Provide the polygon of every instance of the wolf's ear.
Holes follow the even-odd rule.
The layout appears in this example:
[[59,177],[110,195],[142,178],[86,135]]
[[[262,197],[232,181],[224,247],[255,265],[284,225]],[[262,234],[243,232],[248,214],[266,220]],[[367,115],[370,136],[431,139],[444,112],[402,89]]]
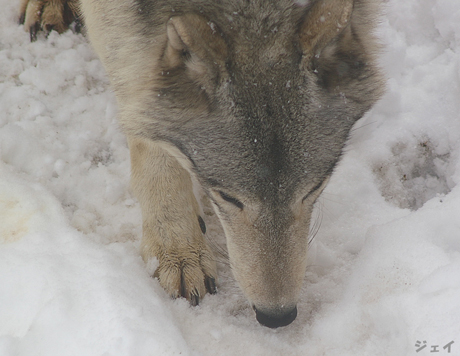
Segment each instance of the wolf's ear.
[[224,66],[227,55],[227,46],[222,33],[215,23],[209,21],[203,17],[195,14],[187,14],[179,16],[175,16],[170,19],[167,24],[167,45],[165,53],[165,57],[169,66],[174,67],[184,63],[192,70],[200,71],[204,70],[203,65],[207,67],[216,65]]
[[315,56],[319,57],[326,46],[336,39],[348,26],[353,10],[353,0],[316,0],[310,8],[301,26],[300,35],[301,46],[305,57],[308,60]]

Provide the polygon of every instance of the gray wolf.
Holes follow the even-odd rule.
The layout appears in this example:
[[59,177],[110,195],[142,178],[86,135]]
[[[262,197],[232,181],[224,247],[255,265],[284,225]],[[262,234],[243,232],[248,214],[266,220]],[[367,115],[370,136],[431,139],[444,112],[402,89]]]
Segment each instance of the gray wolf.
[[[128,138],[132,164],[132,186],[142,208],[143,226],[141,253],[145,262],[155,257],[160,263],[155,275],[167,293],[174,297],[185,297],[195,306],[206,293],[216,292],[216,263],[212,252],[203,237],[205,226],[192,188],[193,182],[199,183],[211,201],[225,232],[232,271],[261,324],[273,328],[288,325],[296,318],[298,300],[307,264],[308,235],[313,205],[325,187],[341,156],[352,126],[369,110],[382,94],[383,80],[376,63],[377,44],[372,32],[379,6],[372,0],[314,0],[298,2],[290,0],[81,0],[80,9],[89,39],[105,67],[117,97],[121,125]],[[75,0],[22,0],[21,17],[27,29],[35,34],[38,29],[63,31],[78,14]]]

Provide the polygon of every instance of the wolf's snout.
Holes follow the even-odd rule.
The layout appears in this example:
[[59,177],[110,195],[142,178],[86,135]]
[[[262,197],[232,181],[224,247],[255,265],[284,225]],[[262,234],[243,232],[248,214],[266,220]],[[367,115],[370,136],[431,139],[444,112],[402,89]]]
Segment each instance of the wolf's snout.
[[287,308],[267,309],[268,310],[263,309],[259,309],[254,306],[257,321],[262,325],[271,328],[276,328],[286,326],[293,322],[296,318],[297,314],[297,307],[286,309]]

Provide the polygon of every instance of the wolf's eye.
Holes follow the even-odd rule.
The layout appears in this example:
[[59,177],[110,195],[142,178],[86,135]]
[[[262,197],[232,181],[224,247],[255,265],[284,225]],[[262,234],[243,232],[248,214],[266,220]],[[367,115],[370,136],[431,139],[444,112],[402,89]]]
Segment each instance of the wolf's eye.
[[236,198],[232,197],[221,191],[219,191],[219,196],[220,194],[221,198],[230,203],[231,203],[237,207],[242,210],[244,208],[244,204]]
[[303,197],[302,202],[302,203],[309,197],[321,188],[322,188],[324,184],[324,180],[323,182],[318,183],[310,192]]

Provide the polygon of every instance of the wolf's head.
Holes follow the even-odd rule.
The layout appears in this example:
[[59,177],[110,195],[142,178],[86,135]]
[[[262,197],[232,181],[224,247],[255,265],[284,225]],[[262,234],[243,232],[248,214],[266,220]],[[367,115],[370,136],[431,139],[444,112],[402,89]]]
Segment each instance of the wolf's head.
[[163,141],[171,151],[180,152],[184,166],[197,178],[213,203],[226,234],[231,266],[237,281],[256,311],[257,318],[262,324],[273,327],[289,324],[296,317],[296,305],[307,265],[308,232],[313,205],[324,188],[338,161],[352,126],[378,99],[382,90],[382,80],[375,65],[375,43],[371,33],[374,10],[369,0],[316,0],[302,6],[290,1],[227,1],[217,5],[192,8],[178,5],[167,21],[162,38],[163,51],[156,66],[155,87],[152,91],[146,117],[155,119],[143,123],[142,133],[155,140]]

